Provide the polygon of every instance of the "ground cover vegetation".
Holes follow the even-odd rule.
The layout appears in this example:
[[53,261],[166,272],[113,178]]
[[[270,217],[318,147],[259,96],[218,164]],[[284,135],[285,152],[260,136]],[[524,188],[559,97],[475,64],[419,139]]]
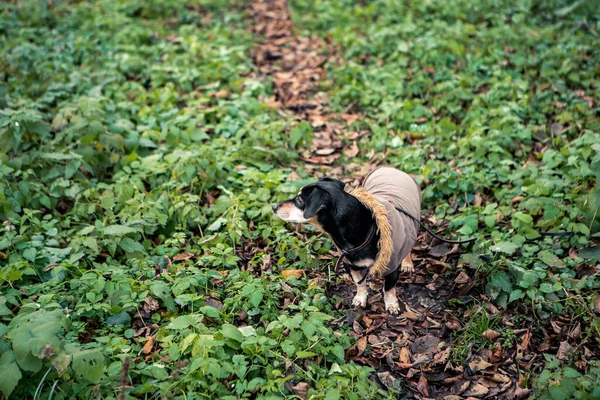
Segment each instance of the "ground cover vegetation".
[[[599,98],[600,26],[593,2],[539,1],[310,1],[148,0],[48,1],[5,1],[0,7],[0,391],[5,398],[57,399],[344,398],[600,398],[600,305],[598,267],[600,143]],[[333,270],[336,252],[331,241],[308,226],[295,230],[272,217],[270,204],[290,197],[316,176],[336,175],[353,188],[372,167],[389,164],[413,174],[422,187],[426,223],[445,236],[480,237],[473,246],[448,246],[422,234],[414,252],[416,273],[402,275],[398,285],[402,307],[400,316],[386,316],[378,291],[382,283],[374,279],[368,310],[351,309],[352,281]],[[539,232],[569,232],[568,236],[541,236]]]

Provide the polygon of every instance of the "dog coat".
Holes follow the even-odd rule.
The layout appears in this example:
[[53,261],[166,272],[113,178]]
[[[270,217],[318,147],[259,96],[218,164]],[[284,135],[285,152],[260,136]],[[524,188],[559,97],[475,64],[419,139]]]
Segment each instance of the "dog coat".
[[402,171],[389,167],[382,167],[373,171],[365,179],[362,186],[350,193],[357,198],[360,202],[372,211],[380,236],[378,245],[379,249],[378,255],[371,268],[371,273],[380,276],[385,276],[395,271],[400,265],[402,261],[410,252],[417,239],[419,225],[394,207],[401,208],[416,218],[420,218],[422,197],[420,189],[412,177]]

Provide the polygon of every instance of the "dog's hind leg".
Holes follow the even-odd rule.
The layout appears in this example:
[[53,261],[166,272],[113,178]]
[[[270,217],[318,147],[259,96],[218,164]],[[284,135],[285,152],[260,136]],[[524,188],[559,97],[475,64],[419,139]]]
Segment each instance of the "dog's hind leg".
[[400,310],[400,306],[397,298],[395,285],[397,283],[399,272],[397,268],[396,270],[385,277],[384,286],[384,298],[385,308],[389,313],[393,314],[397,314]]
[[356,307],[361,307],[365,308],[367,301],[368,291],[366,279],[360,284],[356,283],[361,281],[365,274],[367,270],[363,269],[364,270],[352,270],[351,275],[353,279],[356,284],[357,289],[357,293],[352,302],[352,305]]
[[402,261],[400,268],[402,272],[407,272],[411,273],[414,272],[414,265],[411,257],[411,253],[409,253]]

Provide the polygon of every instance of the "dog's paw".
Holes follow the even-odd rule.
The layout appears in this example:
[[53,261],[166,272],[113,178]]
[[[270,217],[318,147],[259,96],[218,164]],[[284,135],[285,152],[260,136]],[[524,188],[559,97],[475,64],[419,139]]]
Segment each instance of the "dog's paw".
[[398,302],[396,299],[395,303],[387,303],[385,304],[385,308],[387,312],[393,315],[397,315],[400,311],[400,307]]
[[365,293],[359,293],[353,298],[352,305],[355,307],[360,307],[364,308],[366,307],[367,299],[367,294]]
[[385,308],[387,312],[393,315],[397,315],[400,311],[400,305],[395,293],[395,289],[390,292],[384,292],[384,300]]
[[414,266],[415,265],[411,262],[407,262],[405,259],[404,261],[402,261],[400,269],[402,273],[412,273],[415,271]]

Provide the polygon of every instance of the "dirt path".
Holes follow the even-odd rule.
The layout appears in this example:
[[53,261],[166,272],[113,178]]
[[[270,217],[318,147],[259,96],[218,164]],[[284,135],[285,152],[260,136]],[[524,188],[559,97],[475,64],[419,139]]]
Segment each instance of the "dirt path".
[[[383,387],[393,387],[418,398],[445,398],[449,400],[467,398],[527,398],[530,390],[520,388],[518,382],[525,377],[519,370],[531,368],[535,356],[528,353],[531,331],[523,329],[505,348],[502,336],[493,329],[479,331],[482,327],[469,327],[462,324],[471,314],[480,312],[502,327],[508,322],[498,309],[473,290],[474,280],[457,266],[460,249],[439,245],[432,248],[430,238],[423,235],[413,252],[417,273],[401,276],[398,284],[402,309],[398,317],[387,315],[383,308],[380,281],[371,282],[370,304],[368,310],[353,310],[350,304],[355,286],[348,276],[344,285],[329,281],[327,291],[330,296],[338,295],[344,300],[336,306],[347,311],[347,316],[336,322],[337,326],[349,325],[357,341],[346,353],[346,360],[370,366],[377,371],[373,378]],[[330,111],[327,93],[319,92],[319,83],[327,78],[326,65],[339,61],[335,47],[319,38],[299,36],[294,32],[286,0],[255,1],[247,8],[254,20],[253,31],[265,39],[252,53],[261,75],[270,77],[274,83],[274,96],[266,101],[280,112],[299,121],[308,121],[315,131],[311,149],[301,153],[306,165],[317,176],[325,173],[334,176],[343,176],[350,186],[356,186],[362,177],[383,159],[371,154],[368,162],[357,164],[350,162],[340,166],[331,165],[344,154],[351,159],[361,153],[357,141],[368,132],[354,132],[349,126],[362,116],[350,112],[339,114]],[[464,332],[489,338],[488,347],[466,354],[457,354],[467,337]],[[316,271],[307,271],[309,279],[327,280],[325,276]],[[458,307],[449,306],[450,298],[463,304]],[[456,364],[457,359],[467,360]]]

